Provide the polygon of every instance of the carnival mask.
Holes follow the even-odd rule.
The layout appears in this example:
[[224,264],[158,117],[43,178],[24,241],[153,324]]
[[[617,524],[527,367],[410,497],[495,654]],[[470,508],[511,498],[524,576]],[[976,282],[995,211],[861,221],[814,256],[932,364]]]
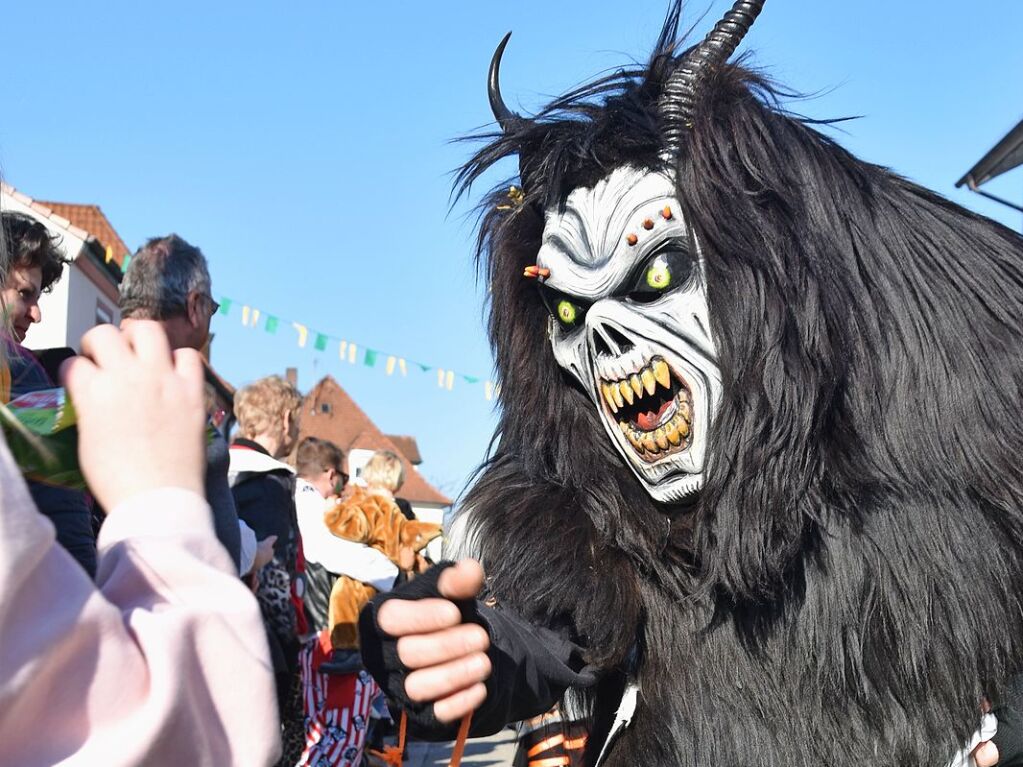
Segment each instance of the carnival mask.
[[701,260],[681,213],[672,180],[664,175],[624,166],[591,188],[574,189],[561,209],[548,211],[537,265],[547,277],[539,287],[551,315],[551,342],[557,362],[581,383],[598,408],[607,433],[628,464],[655,500],[666,503],[679,501],[702,487],[710,423],[720,402],[721,386],[713,339],[710,334],[705,282]]

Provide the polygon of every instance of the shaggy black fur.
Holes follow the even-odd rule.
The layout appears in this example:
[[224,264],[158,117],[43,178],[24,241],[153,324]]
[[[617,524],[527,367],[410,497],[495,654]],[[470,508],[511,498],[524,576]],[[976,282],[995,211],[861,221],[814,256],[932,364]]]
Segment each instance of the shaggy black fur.
[[658,169],[662,141],[655,107],[661,84],[677,61],[679,5],[674,5],[649,66],[621,71],[567,95],[489,142],[460,173],[462,192],[500,157],[519,155],[525,205],[499,212],[503,191],[485,199],[479,249],[492,290],[490,331],[504,394],[496,447],[467,498],[492,590],[501,603],[547,625],[569,627],[604,669],[621,668],[633,648],[641,650],[639,717],[615,750],[611,764],[694,765],[942,765],[976,726],[982,696],[998,701],[1002,683],[1020,670],[1023,653],[1023,434],[1016,422],[1023,384],[1023,242],[1019,236],[879,167],[862,162],[778,106],[778,91],[760,75],[738,65],[723,67],[707,82],[677,168],[678,195],[705,258],[711,316],[724,384],[724,399],[712,429],[706,487],[687,509],[658,507],[611,448],[592,403],[556,365],[544,331],[547,314],[534,285],[520,277],[524,266],[535,262],[546,208],[625,163]]

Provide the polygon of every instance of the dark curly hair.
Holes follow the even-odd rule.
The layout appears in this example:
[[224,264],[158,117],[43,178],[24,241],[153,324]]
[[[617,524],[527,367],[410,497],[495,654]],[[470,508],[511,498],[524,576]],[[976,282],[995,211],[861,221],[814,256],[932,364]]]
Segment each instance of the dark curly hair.
[[41,288],[42,292],[49,292],[62,275],[64,264],[68,262],[60,248],[61,237],[49,233],[45,225],[33,218],[24,214],[7,211],[1,215],[3,233],[9,252],[9,269],[19,268],[26,269],[38,267],[42,272]]

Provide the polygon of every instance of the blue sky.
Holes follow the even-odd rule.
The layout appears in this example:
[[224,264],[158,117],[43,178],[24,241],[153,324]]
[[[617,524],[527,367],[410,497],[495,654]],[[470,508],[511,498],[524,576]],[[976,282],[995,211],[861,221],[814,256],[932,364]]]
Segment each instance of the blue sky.
[[[241,302],[326,333],[432,365],[487,379],[493,366],[484,331],[483,298],[472,265],[473,220],[464,204],[449,210],[450,172],[468,157],[469,147],[449,142],[490,121],[484,81],[492,49],[507,30],[515,31],[502,68],[505,99],[525,112],[603,70],[646,57],[667,7],[661,0],[486,3],[344,3],[336,1],[289,3],[83,3],[9,4],[4,13],[4,118],[0,123],[0,173],[19,190],[40,199],[99,204],[132,249],[149,236],[175,231],[202,248],[210,260],[215,295],[235,298],[236,309],[214,320],[213,364],[236,386],[295,365],[303,390],[327,373],[335,376],[385,431],[418,436],[427,478],[454,495],[484,454],[495,422],[481,385],[458,380],[453,391],[438,389],[434,372],[387,376],[382,368],[342,363],[333,342],[323,353],[297,347],[295,332],[285,325],[274,335],[240,326]],[[1022,4],[1017,0],[824,3],[771,0],[747,40],[757,62],[785,85],[816,96],[795,106],[810,117],[862,116],[835,134],[850,149],[1019,230],[1020,215],[953,187],[954,182],[1023,116]],[[702,35],[729,2],[690,2],[689,15]],[[989,187],[1018,202],[1023,198],[1023,170]]]

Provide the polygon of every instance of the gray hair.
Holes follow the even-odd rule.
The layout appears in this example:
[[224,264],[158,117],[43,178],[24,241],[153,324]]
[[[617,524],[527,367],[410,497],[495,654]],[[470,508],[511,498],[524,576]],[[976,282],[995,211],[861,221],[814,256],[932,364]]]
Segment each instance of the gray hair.
[[211,282],[205,257],[200,250],[174,233],[165,237],[149,239],[133,256],[121,282],[119,302],[122,316],[128,318],[162,320],[181,315],[186,311],[189,293],[211,296]]

